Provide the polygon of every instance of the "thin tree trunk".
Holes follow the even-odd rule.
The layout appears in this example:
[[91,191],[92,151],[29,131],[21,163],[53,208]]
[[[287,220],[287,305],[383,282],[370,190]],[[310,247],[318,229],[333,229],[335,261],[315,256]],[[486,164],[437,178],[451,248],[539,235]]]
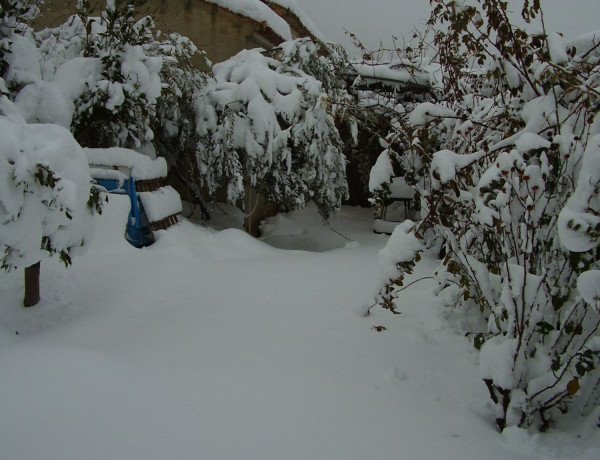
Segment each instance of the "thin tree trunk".
[[24,307],[30,307],[36,305],[40,299],[40,289],[39,285],[40,273],[40,267],[41,263],[37,261],[37,263],[31,266],[25,268],[25,286]]

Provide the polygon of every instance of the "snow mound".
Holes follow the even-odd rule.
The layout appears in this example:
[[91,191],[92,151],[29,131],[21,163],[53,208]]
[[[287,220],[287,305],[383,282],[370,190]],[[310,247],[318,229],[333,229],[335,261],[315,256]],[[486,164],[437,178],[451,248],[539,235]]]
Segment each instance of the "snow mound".
[[212,235],[211,242],[218,255],[216,260],[235,260],[259,257],[270,257],[279,253],[276,249],[258,240],[239,229],[227,229]]
[[315,206],[311,204],[302,210],[291,214],[279,214],[264,221],[261,227],[261,241],[280,249],[313,252],[323,252],[344,247],[350,242],[324,224]]

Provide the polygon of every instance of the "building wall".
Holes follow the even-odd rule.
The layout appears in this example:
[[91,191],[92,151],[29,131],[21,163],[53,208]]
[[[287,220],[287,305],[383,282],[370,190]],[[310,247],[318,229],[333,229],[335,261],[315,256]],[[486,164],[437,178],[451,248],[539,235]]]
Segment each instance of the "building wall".
[[[154,19],[157,29],[165,33],[175,32],[188,37],[201,49],[206,51],[208,58],[214,63],[221,62],[236,54],[243,49],[262,47],[268,48],[279,44],[282,40],[264,25],[253,20],[233,13],[212,3],[207,3],[201,0],[150,0],[136,11],[139,16],[150,14]],[[41,7],[41,16],[33,23],[36,28],[57,26],[65,22],[75,11],[76,0],[46,0]],[[90,0],[95,9],[94,15],[98,15],[105,5],[105,0]],[[200,59],[196,65],[202,67]]]

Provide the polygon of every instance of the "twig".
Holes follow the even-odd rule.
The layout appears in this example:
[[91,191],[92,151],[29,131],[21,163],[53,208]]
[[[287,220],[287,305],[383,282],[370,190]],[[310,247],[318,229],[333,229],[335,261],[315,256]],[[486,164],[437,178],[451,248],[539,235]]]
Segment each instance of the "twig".
[[344,235],[338,231],[332,228],[331,226],[327,225],[327,227],[335,233],[341,236],[347,240],[352,242],[356,241]]
[[[405,286],[402,287],[395,292],[396,294],[403,291],[407,289],[413,285],[424,280],[431,279],[435,279],[435,277],[431,276],[426,276],[428,277],[423,277],[418,279],[411,282]],[[368,307],[366,311],[364,316],[366,317],[370,315],[370,310],[374,307],[380,304],[376,302],[375,303]]]

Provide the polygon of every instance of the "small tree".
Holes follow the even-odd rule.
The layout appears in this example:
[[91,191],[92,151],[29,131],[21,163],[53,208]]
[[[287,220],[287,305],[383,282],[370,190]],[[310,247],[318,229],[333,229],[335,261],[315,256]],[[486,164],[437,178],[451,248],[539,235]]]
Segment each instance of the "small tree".
[[26,40],[30,38],[18,36],[27,28],[22,22],[29,19],[35,14],[37,2],[3,0],[0,4],[0,69],[3,73],[0,78],[0,268],[8,271],[20,267],[25,267],[25,289],[24,306],[36,305],[39,300],[40,260],[57,253],[66,266],[70,264],[73,250],[83,245],[90,230],[92,213],[100,210],[100,193],[92,186],[86,159],[80,147],[69,132],[57,125],[27,125],[17,108],[9,99],[13,95],[9,89],[15,86],[11,81],[7,86],[2,76],[10,74],[13,42],[17,39]]
[[39,283],[40,261],[56,253],[65,265],[70,265],[73,251],[84,244],[91,229],[93,212],[100,210],[100,193],[92,186],[86,159],[80,147],[68,131],[57,125],[28,125],[22,119],[19,123],[18,111],[5,96],[0,96],[0,197],[0,267],[6,271],[20,267],[25,267],[25,306],[33,306],[39,302]]

